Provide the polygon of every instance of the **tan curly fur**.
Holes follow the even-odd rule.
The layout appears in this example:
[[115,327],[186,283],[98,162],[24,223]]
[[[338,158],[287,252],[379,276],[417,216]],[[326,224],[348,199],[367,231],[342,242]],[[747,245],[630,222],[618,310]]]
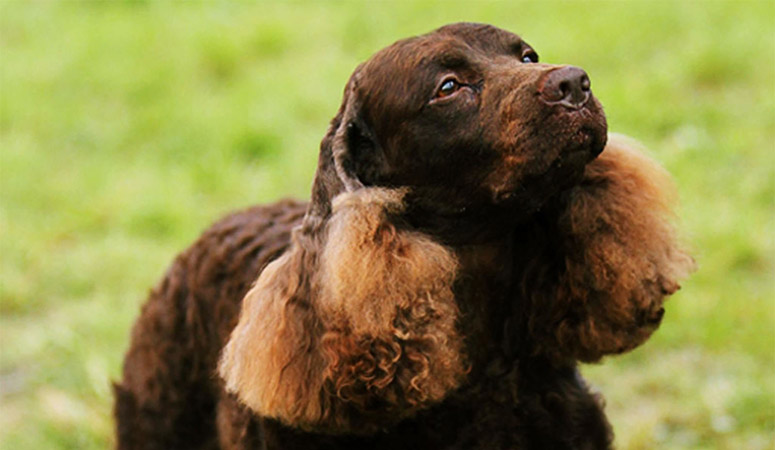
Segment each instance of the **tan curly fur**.
[[[673,224],[674,190],[669,174],[653,160],[649,158],[631,141],[621,136],[611,135],[603,153],[586,168],[583,182],[570,191],[567,204],[558,221],[558,234],[565,256],[558,280],[552,283],[552,290],[534,295],[535,314],[531,319],[531,327],[542,350],[559,355],[566,355],[584,361],[596,361],[606,354],[619,353],[632,349],[647,339],[659,324],[663,313],[663,299],[680,288],[679,282],[694,269],[694,262],[679,242]],[[555,337],[542,336],[550,329]]]
[[451,251],[421,233],[397,229],[388,219],[390,214],[401,212],[403,191],[381,189],[362,189],[335,197],[332,215],[323,233],[323,246],[317,246],[317,238],[296,231],[291,249],[265,269],[245,298],[239,322],[224,350],[219,369],[228,390],[237,394],[241,401],[260,414],[302,427],[341,431],[352,428],[351,411],[357,411],[358,427],[365,430],[378,425],[365,422],[373,408],[382,418],[388,410],[396,421],[441,398],[460,383],[465,373],[465,363],[461,351],[462,341],[455,328],[458,311],[451,289],[458,263]]

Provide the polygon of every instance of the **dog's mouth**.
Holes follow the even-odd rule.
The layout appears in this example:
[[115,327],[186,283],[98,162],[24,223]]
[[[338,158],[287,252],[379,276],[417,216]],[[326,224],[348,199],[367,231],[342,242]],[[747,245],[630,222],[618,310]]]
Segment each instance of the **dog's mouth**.
[[565,129],[570,131],[564,137],[561,150],[558,156],[558,164],[563,165],[570,164],[583,166],[595,159],[604,149],[607,139],[607,126],[604,114],[595,99],[591,97],[585,105],[578,109],[570,109],[558,105],[553,107],[552,115],[559,121],[565,123]]

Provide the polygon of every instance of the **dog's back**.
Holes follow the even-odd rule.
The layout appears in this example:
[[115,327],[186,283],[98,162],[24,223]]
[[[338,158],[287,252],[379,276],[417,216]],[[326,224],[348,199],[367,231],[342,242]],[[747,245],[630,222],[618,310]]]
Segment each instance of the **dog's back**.
[[214,224],[189,248],[177,257],[162,280],[152,291],[132,332],[132,342],[125,360],[122,381],[115,386],[116,400],[115,409],[120,449],[186,449],[218,447],[216,427],[221,427],[221,439],[230,440],[230,434],[238,433],[243,441],[249,427],[248,413],[243,420],[236,420],[241,408],[223,393],[215,371],[218,356],[237,320],[242,299],[263,268],[285,251],[289,243],[291,229],[299,224],[307,204],[293,201],[282,201],[272,205],[257,207],[231,214]]

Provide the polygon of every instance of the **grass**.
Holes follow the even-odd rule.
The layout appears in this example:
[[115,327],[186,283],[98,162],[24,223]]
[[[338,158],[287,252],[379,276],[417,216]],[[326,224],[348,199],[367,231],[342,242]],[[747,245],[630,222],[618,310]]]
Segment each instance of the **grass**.
[[628,355],[584,368],[589,380],[606,395],[619,449],[770,449],[775,445],[775,83],[775,4],[768,2],[339,2],[335,3],[27,2],[8,0],[0,4],[0,449],[97,449],[112,446],[110,379],[117,378],[130,327],[145,296],[172,258],[218,216],[233,209],[286,196],[307,197],[321,136],[337,108],[344,83],[357,63],[396,39],[460,20],[489,22],[518,32],[537,48],[543,61],[581,65],[589,71],[595,92],[607,109],[610,129],[640,138],[675,176],[681,196],[680,222],[701,267],[669,304],[665,323],[650,342]]

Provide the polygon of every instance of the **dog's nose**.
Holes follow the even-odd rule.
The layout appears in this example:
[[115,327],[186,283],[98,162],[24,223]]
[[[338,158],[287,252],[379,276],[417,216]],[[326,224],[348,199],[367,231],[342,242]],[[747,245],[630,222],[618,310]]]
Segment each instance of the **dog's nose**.
[[577,67],[571,66],[566,66],[549,72],[544,81],[540,91],[541,96],[547,103],[554,104],[559,104],[572,109],[579,109],[585,105],[590,96],[590,81],[588,76],[585,71]]

